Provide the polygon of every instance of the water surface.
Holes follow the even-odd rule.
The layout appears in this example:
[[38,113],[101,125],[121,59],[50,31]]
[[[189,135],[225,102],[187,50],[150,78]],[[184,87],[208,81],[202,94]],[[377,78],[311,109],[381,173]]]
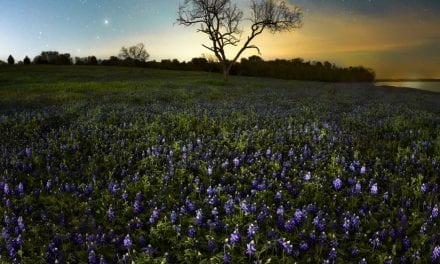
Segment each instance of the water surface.
[[417,89],[429,91],[438,92],[440,93],[440,81],[385,81],[383,82],[375,82],[376,87],[377,86],[384,86],[401,87]]

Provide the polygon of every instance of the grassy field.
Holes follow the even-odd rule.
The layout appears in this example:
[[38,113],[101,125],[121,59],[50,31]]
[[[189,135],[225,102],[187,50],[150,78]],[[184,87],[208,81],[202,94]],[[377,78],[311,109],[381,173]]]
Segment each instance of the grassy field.
[[362,263],[433,263],[440,259],[439,211],[440,139],[440,94],[409,89],[378,88],[370,84],[342,84],[236,77],[226,84],[218,74],[168,71],[134,68],[63,66],[0,67],[0,211],[4,216],[1,222],[0,261],[22,263],[202,263],[291,263],[295,262]]

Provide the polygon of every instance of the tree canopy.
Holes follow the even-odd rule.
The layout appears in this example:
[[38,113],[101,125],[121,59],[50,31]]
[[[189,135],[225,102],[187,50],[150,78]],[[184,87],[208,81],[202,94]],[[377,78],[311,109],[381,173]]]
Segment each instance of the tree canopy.
[[[201,44],[207,49],[210,50],[223,65],[223,74],[225,79],[228,79],[230,70],[245,50],[250,49],[256,49],[260,55],[260,49],[251,42],[266,29],[272,33],[293,30],[302,27],[302,13],[300,8],[289,4],[285,1],[273,0],[252,0],[250,6],[250,17],[244,18],[244,12],[237,7],[231,0],[186,0],[179,8],[177,22],[182,25],[186,26],[199,25],[198,31],[208,35],[212,45]],[[240,24],[246,19],[251,21],[250,32],[246,39],[242,42],[241,36],[244,30]],[[240,46],[238,52],[229,60],[225,50],[229,46]]]

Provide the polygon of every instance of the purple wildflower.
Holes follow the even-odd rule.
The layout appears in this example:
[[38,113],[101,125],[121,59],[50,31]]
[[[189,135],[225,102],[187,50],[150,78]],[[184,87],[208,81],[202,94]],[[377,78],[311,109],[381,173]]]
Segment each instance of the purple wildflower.
[[140,200],[136,199],[133,206],[133,210],[135,214],[138,214],[142,212],[142,206]]
[[411,246],[410,239],[409,241],[408,237],[404,237],[406,238],[403,238],[402,243],[402,247],[404,251],[410,250],[409,249]]
[[312,180],[311,179],[311,174],[312,173],[308,172],[307,173],[303,175],[303,180],[308,181]]
[[202,209],[197,209],[196,213],[196,217],[194,223],[196,225],[201,225],[203,223],[203,219],[204,217]]
[[31,157],[32,153],[32,148],[28,147],[26,147],[25,151],[26,155],[28,158]]
[[176,211],[173,210],[170,214],[170,219],[173,224],[176,224],[178,219],[178,213],[177,215]]
[[132,241],[129,235],[127,234],[123,241],[124,246],[126,249],[130,249],[132,246]]
[[378,188],[377,183],[375,183],[371,186],[370,191],[371,195],[377,195],[378,191]]
[[337,178],[333,180],[333,186],[336,191],[340,190],[342,187],[342,180],[339,178]]
[[235,209],[234,205],[234,201],[231,199],[227,200],[224,206],[224,209],[226,214],[229,215],[233,214]]
[[240,163],[240,162],[238,158],[234,158],[233,163],[234,163],[234,167],[238,167]]
[[254,236],[258,230],[258,226],[253,224],[254,223],[251,223],[248,228],[247,230],[247,234],[248,238],[253,238]]
[[8,183],[4,183],[3,190],[3,191],[5,195],[9,195],[10,191],[10,189]]
[[302,241],[299,246],[300,250],[303,251],[307,251],[309,249],[309,245],[306,241]]
[[225,253],[223,256],[223,262],[226,264],[228,264],[232,262],[232,257],[229,253]]
[[351,253],[352,257],[357,257],[359,254],[359,249],[356,247],[355,247],[351,249]]
[[154,225],[159,218],[160,217],[159,210],[158,212],[157,208],[155,208],[152,213],[149,219],[149,223],[152,225]]
[[22,232],[25,230],[25,226],[24,221],[22,216],[19,216],[17,220],[17,223],[19,231]]
[[115,218],[115,211],[112,206],[110,206],[107,211],[107,216],[110,221],[113,221]]
[[256,252],[255,244],[253,240],[251,242],[246,244],[246,249],[245,253],[249,256],[251,256],[255,254]]
[[335,248],[334,247],[330,250],[329,255],[329,260],[333,262],[336,260],[337,256],[337,252]]
[[19,196],[23,196],[24,194],[24,186],[22,182],[21,181],[17,187],[17,192]]
[[432,209],[431,213],[431,217],[434,219],[436,219],[439,215],[439,209],[437,205],[435,205]]
[[232,245],[236,245],[236,244],[240,243],[241,238],[240,233],[237,227],[232,234],[231,232],[230,238],[231,239],[229,239]]
[[212,252],[216,250],[217,246],[217,244],[215,240],[213,239],[209,239],[207,243],[207,246],[208,250]]
[[432,260],[433,262],[439,260],[440,260],[440,246],[436,246],[433,251],[432,254]]
[[190,226],[188,230],[188,235],[190,238],[194,238],[196,234],[196,231],[194,227],[192,226]]

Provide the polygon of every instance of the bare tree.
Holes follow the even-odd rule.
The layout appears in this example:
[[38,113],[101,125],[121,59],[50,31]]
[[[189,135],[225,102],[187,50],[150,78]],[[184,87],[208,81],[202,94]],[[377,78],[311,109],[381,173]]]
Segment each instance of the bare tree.
[[201,45],[214,53],[216,58],[222,63],[224,80],[227,80],[232,67],[244,51],[248,49],[256,49],[260,55],[260,48],[250,43],[266,29],[272,33],[294,30],[302,26],[302,12],[298,7],[292,6],[284,1],[278,0],[251,0],[250,5],[250,16],[247,20],[251,21],[250,32],[235,56],[230,61],[227,57],[225,49],[229,46],[239,46],[243,30],[240,25],[245,20],[243,12],[234,4],[229,0],[186,0],[179,6],[177,22],[185,26],[200,25],[198,31],[208,35],[212,45],[208,46],[204,44]]
[[119,57],[123,59],[131,59],[141,61],[143,62],[147,60],[150,55],[148,53],[145,49],[145,47],[143,43],[139,43],[138,45],[132,46],[128,48],[124,47],[122,47],[120,52]]

